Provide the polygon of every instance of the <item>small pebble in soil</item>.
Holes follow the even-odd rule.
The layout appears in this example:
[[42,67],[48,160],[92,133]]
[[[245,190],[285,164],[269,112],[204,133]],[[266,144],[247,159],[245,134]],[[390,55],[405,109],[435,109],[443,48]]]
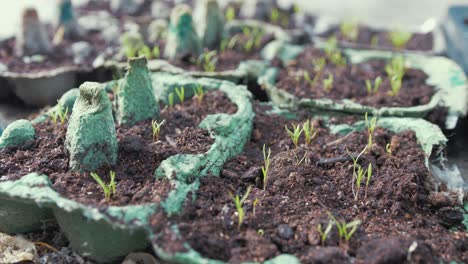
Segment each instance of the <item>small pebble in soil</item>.
[[290,226],[286,224],[282,224],[277,227],[277,232],[278,236],[282,238],[287,240],[293,237],[294,233]]

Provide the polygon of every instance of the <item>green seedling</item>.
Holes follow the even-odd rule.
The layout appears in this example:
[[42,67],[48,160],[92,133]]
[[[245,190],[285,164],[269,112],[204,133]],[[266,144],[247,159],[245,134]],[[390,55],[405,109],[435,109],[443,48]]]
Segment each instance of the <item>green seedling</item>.
[[287,16],[283,16],[281,20],[281,25],[286,28],[289,26],[289,17]]
[[324,58],[314,58],[312,61],[312,62],[314,66],[314,70],[316,73],[313,80],[309,83],[314,87],[321,76],[324,68],[326,64],[326,59]]
[[402,83],[402,78],[396,75],[390,78],[391,91],[389,92],[390,96],[397,96],[399,93],[401,89]]
[[336,37],[330,37],[326,42],[324,50],[326,54],[328,59],[334,64],[338,66],[345,66],[347,62],[346,63],[346,58],[342,55],[341,51],[338,47],[338,43]]
[[116,194],[115,171],[110,171],[110,180],[109,184],[105,184],[104,182],[98,174],[93,172],[93,173],[90,174],[93,179],[97,182],[102,189],[104,193],[106,201],[110,201],[111,197],[112,196]]
[[333,76],[330,72],[328,75],[328,78],[323,80],[323,87],[325,91],[330,92],[332,90],[333,86],[334,78],[333,80]]
[[276,8],[272,8],[270,14],[270,22],[274,24],[277,24],[279,20],[280,16],[280,13],[278,9]]
[[301,12],[301,10],[298,4],[293,4],[293,11],[296,15],[297,14]]
[[152,59],[153,53],[152,55],[152,51],[149,47],[145,45],[141,49],[137,51],[138,56],[145,56],[148,60]]
[[236,11],[234,7],[230,6],[226,9],[225,16],[226,22],[228,22],[234,20],[236,17]]
[[262,229],[258,229],[257,232],[258,235],[263,236],[264,234],[264,230]]
[[203,101],[203,100],[205,93],[202,85],[198,85],[195,87],[193,87],[193,91],[198,102],[200,105]]
[[341,33],[345,38],[354,42],[357,40],[359,33],[359,27],[357,22],[355,21],[343,21],[340,26],[340,31]]
[[379,75],[374,81],[374,82],[373,86],[370,80],[366,80],[366,85],[368,94],[370,95],[375,94],[378,92],[379,88],[382,83],[383,80],[382,79]]
[[268,152],[266,152],[266,147],[264,143],[263,148],[264,165],[262,167],[263,185],[263,189],[266,190],[266,186],[268,177],[268,175],[270,164],[271,149],[269,148],[268,147]]
[[324,245],[325,242],[328,236],[328,235],[332,229],[333,225],[333,223],[331,222],[329,222],[325,230],[322,230],[322,226],[320,223],[317,227],[317,231],[319,232],[321,240],[322,245]]
[[239,40],[240,36],[240,35],[235,34],[237,35],[232,36],[230,40],[229,40],[227,45],[227,49],[233,49],[236,45]]
[[55,110],[49,113],[49,117],[51,118],[53,124],[56,125],[57,125],[58,121],[60,121],[60,125],[63,126],[68,118],[68,107],[65,108],[59,101],[58,103]]
[[305,138],[305,141],[306,145],[309,145],[316,136],[318,131],[315,129],[314,124],[311,120],[307,120],[303,125],[303,130]]
[[224,39],[221,40],[219,50],[221,51],[219,52],[224,52],[227,48],[229,43],[229,39],[224,38]]
[[229,195],[233,200],[235,204],[237,210],[238,216],[238,229],[240,232],[241,225],[242,225],[245,214],[243,207],[244,202],[245,202],[249,195],[251,190],[251,186],[250,185],[247,189],[246,193],[241,197],[239,195],[233,196],[232,192],[231,194],[230,192]]
[[[359,181],[356,179],[360,178],[359,182],[359,184],[362,179],[363,173],[362,170],[359,178],[358,176],[359,171],[363,169],[362,168],[358,163],[359,159],[366,151],[368,146],[366,146],[355,158],[346,148],[346,151],[352,160],[353,162],[353,172],[352,187],[352,191],[355,201],[359,200],[358,199],[358,190],[355,190],[355,183]],[[360,183],[356,188],[357,189],[359,188],[360,190]]]
[[247,52],[251,52],[253,50],[255,42],[255,39],[254,38],[250,38],[245,42],[244,46],[244,50]]
[[385,67],[385,71],[386,71],[388,77],[391,78],[394,76],[398,76],[401,80],[404,76],[405,72],[405,60],[403,56],[396,56],[389,61]]
[[251,36],[250,35],[252,31],[250,27],[246,26],[245,25],[242,29],[242,31],[243,35],[247,36]]
[[298,147],[299,140],[301,135],[303,131],[303,127],[302,129],[301,126],[293,124],[292,125],[293,129],[292,131],[288,129],[287,125],[285,125],[285,129],[287,132],[287,133],[291,139],[293,143],[296,148]]
[[367,170],[367,176],[365,190],[365,199],[367,199],[367,197],[368,187],[370,183],[370,181],[373,175],[373,172],[372,163],[369,163]]
[[309,85],[313,87],[314,86],[314,82],[313,79],[311,79],[309,72],[305,71],[303,73],[303,78]]
[[358,201],[359,193],[360,193],[362,178],[363,180],[365,173],[366,175],[366,170],[363,169],[362,166],[358,165],[358,169],[357,171],[355,187],[356,187],[355,194],[356,194],[354,198],[355,201]]
[[386,152],[390,157],[392,154],[392,152],[391,145],[392,144],[388,143],[387,142],[386,146],[385,150],[386,148]]
[[257,197],[253,202],[252,204],[253,208],[253,215],[255,218],[256,212],[256,207],[259,203],[260,201]]
[[158,59],[159,57],[160,59],[160,50],[159,46],[155,46],[153,49],[152,53],[153,53],[154,58]]
[[169,92],[168,99],[168,104],[169,108],[172,108],[174,105],[174,94],[172,91],[170,94]]
[[317,72],[322,72],[326,64],[326,59],[322,57],[318,58],[316,58],[312,59],[312,63],[314,66],[314,70]]
[[371,43],[370,41],[371,46],[377,46],[379,41],[379,39],[378,35],[373,35],[371,39]]
[[395,48],[399,50],[403,49],[412,37],[412,33],[407,31],[405,31],[396,30],[388,33],[388,36],[392,44]]
[[368,132],[368,143],[367,148],[370,152],[372,150],[373,140],[374,131],[376,127],[377,121],[377,117],[371,117],[373,118],[369,120],[368,118],[368,114],[366,111],[365,118],[365,122]]
[[202,66],[203,70],[207,72],[214,72],[216,69],[217,59],[216,57],[217,53],[214,49],[214,51],[206,52],[200,55],[197,61],[197,65],[200,66]]
[[175,88],[175,92],[178,98],[179,102],[183,104],[185,100],[185,87],[181,86],[183,87],[177,87]]
[[357,230],[358,226],[362,223],[360,220],[354,220],[348,223],[344,221],[338,221],[333,215],[329,213],[329,216],[335,224],[337,226],[340,238],[340,239],[344,239],[347,243],[349,241],[352,236]]
[[165,120],[163,120],[159,123],[158,124],[157,120],[152,120],[151,127],[152,125],[152,134],[153,142],[155,142],[159,140],[160,133],[161,127],[165,122]]
[[254,40],[254,45],[255,49],[257,49],[262,45],[262,41],[264,36],[264,33],[261,31],[259,31],[258,34],[255,35]]
[[346,59],[342,54],[340,50],[337,50],[330,54],[329,59],[332,63],[338,66],[346,66],[347,62],[346,63]]

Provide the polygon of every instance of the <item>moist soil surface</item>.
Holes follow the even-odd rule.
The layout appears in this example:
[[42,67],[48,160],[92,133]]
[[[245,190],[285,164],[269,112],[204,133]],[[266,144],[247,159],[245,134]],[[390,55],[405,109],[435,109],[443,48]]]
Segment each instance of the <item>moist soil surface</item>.
[[[410,131],[395,133],[376,127],[372,150],[363,154],[357,162],[366,170],[371,163],[373,173],[366,192],[365,175],[355,199],[353,192],[353,164],[347,152],[355,156],[366,147],[368,136],[367,131],[355,132],[342,136],[331,134],[321,120],[314,121],[317,134],[309,145],[305,145],[303,135],[296,149],[284,129],[285,124],[291,129],[291,121],[301,125],[308,115],[299,115],[299,120],[293,121],[276,116],[266,115],[264,107],[257,106],[252,141],[246,147],[243,153],[225,165],[220,177],[210,176],[203,178],[195,200],[187,199],[180,215],[168,216],[161,212],[153,216],[152,223],[155,234],[161,234],[152,241],[170,253],[186,251],[185,242],[206,257],[236,263],[247,261],[263,261],[283,253],[289,253],[298,257],[302,263],[393,263],[436,263],[454,261],[465,264],[468,260],[468,237],[461,223],[463,217],[462,212],[455,208],[456,198],[441,192],[435,193],[430,173],[425,165],[425,155],[418,144],[414,133]],[[333,223],[332,216],[347,223],[357,220],[362,222],[348,241],[340,237],[336,225],[332,227],[325,240],[321,240],[318,226],[325,230],[329,223]],[[242,196],[249,187],[253,188],[243,204],[245,216],[239,228],[236,208],[229,193]],[[263,162],[262,148],[264,144],[271,149],[271,164],[265,186],[263,185],[261,169]],[[180,236],[173,234],[174,224],[178,226]],[[391,154],[384,149],[390,143]],[[348,118],[345,123],[354,121]]]
[[[232,47],[224,49],[223,51],[217,51],[215,56],[212,58],[216,60],[214,71],[216,72],[220,72],[237,69],[241,63],[250,60],[261,60],[260,51],[262,48],[274,39],[274,35],[266,35],[262,36],[261,41],[253,46],[250,50],[246,50],[244,45],[251,38],[243,34],[236,34],[238,40],[235,43]],[[197,58],[193,58],[193,56],[186,56],[179,59],[169,61],[173,65],[189,71],[209,71],[205,67],[205,62],[197,63]],[[161,42],[159,46],[162,55],[164,52],[165,42]],[[211,51],[205,50],[206,53]]]
[[[360,25],[359,30],[358,36],[356,40],[351,40],[345,37],[341,32],[339,27],[334,27],[321,35],[324,37],[330,37],[334,36],[342,43],[350,43],[359,45],[372,46],[380,48],[391,49],[395,49],[388,35],[390,31],[381,30],[377,30],[367,27]],[[430,51],[433,49],[434,41],[434,36],[432,32],[428,33],[413,33],[410,39],[403,49],[405,50],[422,51]],[[376,43],[372,43],[373,39],[377,39]]]
[[[312,47],[308,48],[293,61],[286,66],[281,66],[278,78],[277,88],[285,90],[297,97],[314,99],[327,98],[337,101],[344,99],[348,99],[359,104],[376,107],[407,107],[428,104],[434,92],[434,88],[425,83],[428,76],[420,70],[409,68],[405,69],[405,73],[399,93],[395,96],[390,96],[391,86],[389,78],[385,70],[386,62],[382,60],[372,60],[357,64],[352,64],[348,63],[344,66],[338,66],[330,62],[324,51]],[[366,86],[366,80],[370,80],[373,86],[375,80],[379,75],[383,80],[377,93],[373,93],[369,95]],[[321,73],[315,70],[312,60],[326,57],[326,63]],[[333,75],[333,83],[331,89],[325,91],[324,80],[329,78],[329,75]],[[312,80],[318,75],[317,81],[313,84],[307,81],[303,77],[306,71]],[[276,62],[276,67],[281,63]]]
[[116,171],[117,193],[109,202],[105,201],[103,193],[99,186],[88,173],[81,174],[69,171],[68,166],[69,162],[68,155],[64,145],[67,123],[62,128],[59,124],[55,125],[48,121],[35,125],[36,133],[36,139],[18,148],[7,148],[0,150],[0,175],[4,175],[3,180],[16,180],[29,173],[34,172],[42,173],[49,176],[55,190],[65,197],[90,205],[116,205],[137,204],[161,201],[171,188],[169,181],[162,179],[158,180],[154,178],[154,173],[162,161],[175,154],[191,154],[206,153],[214,142],[207,131],[198,128],[199,123],[209,114],[222,113],[233,114],[238,109],[221,91],[211,91],[206,93],[201,105],[195,98],[187,100],[182,104],[176,105],[172,108],[165,108],[161,110],[161,116],[159,121],[164,120],[158,140],[153,141],[152,134],[151,121],[143,121],[132,127],[116,126],[119,148],[117,165],[109,168],[101,168],[96,171],[106,183],[110,180],[109,171]]

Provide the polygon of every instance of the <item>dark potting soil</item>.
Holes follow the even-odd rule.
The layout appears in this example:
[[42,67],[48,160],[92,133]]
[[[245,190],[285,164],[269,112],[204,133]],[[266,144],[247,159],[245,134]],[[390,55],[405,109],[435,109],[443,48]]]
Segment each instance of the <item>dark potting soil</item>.
[[[361,25],[359,27],[359,31],[357,39],[355,41],[351,40],[342,34],[339,27],[334,27],[321,35],[324,37],[330,37],[334,36],[341,42],[345,42],[364,45],[368,46],[372,45],[372,39],[376,37],[378,42],[374,43],[376,47],[388,49],[395,49],[388,35],[390,31],[381,30],[377,30]],[[432,51],[434,44],[434,36],[432,32],[427,33],[413,33],[411,38],[405,46],[403,50],[426,51]]]
[[[261,60],[260,51],[266,45],[273,40],[274,40],[274,36],[269,34],[262,36],[261,42],[256,46],[254,45],[251,50],[247,50],[243,47],[250,38],[243,34],[235,34],[238,36],[238,40],[234,46],[218,52],[215,56],[216,60],[216,64],[215,71],[219,72],[237,69],[240,63],[250,60]],[[171,64],[189,71],[206,71],[203,63],[199,64],[195,63],[197,58],[193,58],[189,57],[181,60],[171,61]]]
[[[407,107],[428,104],[434,92],[434,88],[426,83],[427,76],[423,71],[415,69],[406,69],[402,82],[401,91],[395,96],[390,96],[391,87],[389,78],[385,71],[386,62],[383,60],[373,60],[357,64],[351,64],[349,63],[345,66],[337,66],[329,61],[324,51],[311,47],[309,47],[297,57],[300,58],[293,61],[285,67],[282,67],[279,73],[277,87],[286,91],[298,97],[315,99],[322,98],[328,98],[337,101],[344,99],[349,99],[359,104],[376,107]],[[312,85],[303,78],[305,70],[308,73],[311,79],[315,79],[316,73],[312,59],[326,58],[326,64],[316,83]],[[376,77],[380,76],[383,80],[377,93],[369,96],[366,86],[366,80],[370,80],[373,86]],[[329,77],[329,74],[333,75],[333,81],[332,88],[328,91],[325,90],[323,81]]]
[[181,105],[175,105],[172,109],[166,108],[161,110],[161,117],[159,121],[166,120],[162,126],[159,141],[153,142],[152,136],[151,121],[141,122],[132,127],[116,126],[119,148],[117,165],[109,168],[101,168],[97,170],[98,175],[106,182],[110,180],[109,171],[116,171],[117,192],[110,202],[106,202],[102,191],[99,186],[88,173],[79,174],[69,171],[68,167],[69,161],[67,152],[64,146],[66,127],[55,126],[49,121],[36,125],[36,139],[18,148],[7,148],[0,150],[0,175],[5,175],[8,180],[16,180],[29,173],[34,172],[42,173],[49,176],[55,190],[66,197],[86,204],[99,205],[116,205],[137,204],[160,201],[172,187],[169,181],[163,179],[155,180],[154,173],[162,161],[176,154],[195,154],[207,152],[214,142],[207,131],[198,128],[198,124],[209,114],[220,113],[234,114],[237,108],[223,93],[218,91],[212,91],[206,93],[201,105],[196,99],[187,100]]
[[[410,131],[394,133],[378,127],[375,132],[372,152],[365,153],[358,162],[365,168],[372,163],[373,173],[366,196],[364,179],[356,202],[352,193],[353,166],[346,150],[356,156],[367,144],[367,131],[351,133],[345,136],[332,135],[320,120],[315,122],[318,133],[309,146],[300,141],[301,147],[295,148],[283,127],[292,122],[277,116],[269,116],[257,106],[252,142],[247,145],[243,153],[226,164],[220,177],[208,176],[202,179],[195,202],[188,198],[180,215],[168,217],[161,212],[153,216],[152,223],[155,233],[160,234],[153,242],[168,252],[186,251],[185,242],[206,257],[236,263],[247,261],[263,261],[283,253],[289,253],[298,257],[302,263],[385,263],[438,263],[452,260],[463,263],[468,261],[468,238],[461,224],[463,217],[462,212],[455,208],[456,198],[440,192],[435,194],[430,174],[425,164],[425,156],[418,143],[414,133]],[[350,224],[354,219],[362,222],[348,241],[340,239],[337,227],[333,226],[325,241],[321,241],[318,225],[324,230],[331,221],[331,215]],[[229,192],[243,196],[249,185],[253,189],[244,204],[245,216],[239,230],[236,209]],[[262,148],[263,144],[271,149],[271,163],[265,190],[261,180],[263,160]],[[180,236],[173,234],[173,224],[178,226]],[[386,144],[391,142],[391,155],[385,151]]]

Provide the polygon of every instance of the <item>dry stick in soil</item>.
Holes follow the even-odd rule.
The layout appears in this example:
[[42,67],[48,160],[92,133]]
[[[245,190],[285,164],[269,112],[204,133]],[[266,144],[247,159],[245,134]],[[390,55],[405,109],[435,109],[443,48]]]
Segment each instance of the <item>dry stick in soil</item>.
[[237,210],[238,216],[238,230],[240,231],[241,226],[243,222],[243,217],[244,219],[245,213],[243,207],[244,202],[245,202],[249,195],[252,187],[250,185],[247,189],[246,193],[242,196],[242,199],[239,195],[233,196],[234,195],[230,192],[229,191],[229,195],[233,200],[235,204]]

